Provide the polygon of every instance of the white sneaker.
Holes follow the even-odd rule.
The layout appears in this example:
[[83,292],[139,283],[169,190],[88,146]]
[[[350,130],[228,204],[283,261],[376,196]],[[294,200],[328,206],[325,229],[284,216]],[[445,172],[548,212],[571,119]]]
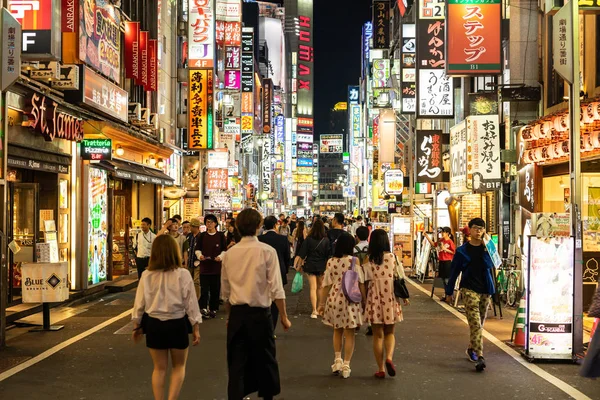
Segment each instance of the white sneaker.
[[310,317],[312,319],[318,319],[319,315],[318,313],[314,312],[313,312]]
[[348,364],[344,364],[342,368],[342,377],[345,379],[349,378],[351,373],[351,370],[349,365]]
[[339,358],[338,358],[334,360],[334,364],[331,366],[332,370],[332,373],[337,375],[338,374],[342,371],[343,367],[343,359]]

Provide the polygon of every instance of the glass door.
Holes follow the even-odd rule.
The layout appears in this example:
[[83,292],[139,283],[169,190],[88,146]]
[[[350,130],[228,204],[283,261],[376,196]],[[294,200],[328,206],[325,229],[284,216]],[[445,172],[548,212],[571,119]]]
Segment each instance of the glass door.
[[34,183],[11,183],[9,187],[10,216],[8,220],[9,226],[9,243],[14,240],[20,249],[17,253],[9,251],[9,263],[10,267],[9,272],[9,304],[20,300],[21,296],[21,264],[24,262],[36,262],[35,249],[35,243],[37,242],[38,228],[38,221],[36,217],[38,212],[38,184]]

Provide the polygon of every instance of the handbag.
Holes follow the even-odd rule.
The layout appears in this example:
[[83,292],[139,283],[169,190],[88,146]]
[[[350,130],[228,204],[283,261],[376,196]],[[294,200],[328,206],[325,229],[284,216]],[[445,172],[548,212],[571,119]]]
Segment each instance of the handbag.
[[404,299],[408,299],[410,297],[406,285],[403,272],[401,275],[399,268],[399,262],[395,254],[394,256],[396,268],[393,285],[394,287],[394,293],[395,297]]
[[342,290],[344,295],[349,302],[354,303],[360,303],[362,299],[362,294],[359,287],[359,274],[355,271],[356,257],[352,257],[351,267],[352,268],[342,274]]

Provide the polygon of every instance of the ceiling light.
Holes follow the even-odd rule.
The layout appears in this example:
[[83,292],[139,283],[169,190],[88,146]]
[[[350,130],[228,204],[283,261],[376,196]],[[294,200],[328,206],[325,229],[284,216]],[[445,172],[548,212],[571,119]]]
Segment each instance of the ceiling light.
[[160,159],[159,157],[157,165],[160,169],[164,168],[164,161],[161,157]]
[[156,159],[153,155],[151,155],[148,160],[149,165],[153,166],[156,165],[157,160]]
[[121,145],[117,145],[117,147],[115,151],[116,155],[120,157],[123,156],[125,151],[124,150]]

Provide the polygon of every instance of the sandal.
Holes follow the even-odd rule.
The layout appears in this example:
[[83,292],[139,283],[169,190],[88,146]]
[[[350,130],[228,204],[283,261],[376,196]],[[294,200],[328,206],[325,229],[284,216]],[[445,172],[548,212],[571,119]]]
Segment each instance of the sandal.
[[392,360],[387,359],[389,360],[386,360],[385,364],[388,375],[393,377],[394,375],[395,377],[396,373],[395,367],[392,361]]
[[375,378],[380,379],[384,379],[385,377],[385,372],[383,371],[379,371],[374,374],[374,376]]

